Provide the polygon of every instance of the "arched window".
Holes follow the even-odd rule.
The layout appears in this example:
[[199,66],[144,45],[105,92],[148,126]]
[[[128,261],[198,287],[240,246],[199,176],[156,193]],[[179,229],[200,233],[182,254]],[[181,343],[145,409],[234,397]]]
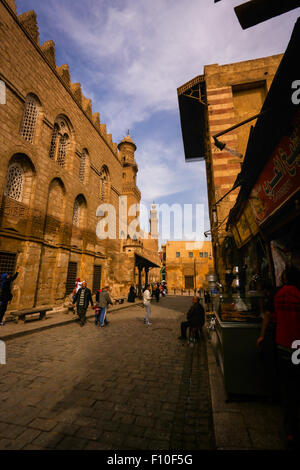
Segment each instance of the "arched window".
[[46,240],[52,243],[59,244],[64,234],[62,229],[65,217],[66,191],[65,187],[61,179],[56,178],[51,181],[49,188],[46,216],[46,224],[44,234]]
[[72,221],[74,226],[79,227],[80,217],[80,203],[78,199],[79,198],[77,198],[74,203],[73,214],[73,221]]
[[59,116],[55,121],[53,129],[50,147],[49,154],[49,158],[56,161],[60,166],[65,167],[67,155],[68,148],[71,138],[72,133],[71,126],[67,118],[63,116]]
[[82,152],[80,162],[79,178],[82,183],[84,183],[86,174],[86,169],[88,157],[88,151],[85,149],[83,149]]
[[104,165],[101,170],[100,175],[100,200],[103,202],[107,195],[108,186],[109,176],[108,168]]
[[9,197],[17,201],[21,201],[22,197],[24,181],[24,171],[22,167],[17,163],[13,163],[8,170],[4,192],[4,195]]
[[20,134],[27,142],[33,143],[39,111],[41,106],[39,101],[37,97],[33,94],[29,94],[26,98],[23,115],[21,124],[20,129]]
[[57,141],[59,130],[59,126],[56,124],[55,123],[52,135],[51,143],[50,148],[49,156],[51,159],[55,159],[56,151]]
[[66,157],[69,140],[69,138],[67,134],[63,134],[65,135],[60,136],[58,151],[57,157],[57,161],[60,166],[64,167],[66,162]]
[[74,202],[73,211],[73,215],[72,222],[75,227],[80,228],[84,227],[86,222],[86,210],[87,206],[86,201],[83,195],[78,195]]

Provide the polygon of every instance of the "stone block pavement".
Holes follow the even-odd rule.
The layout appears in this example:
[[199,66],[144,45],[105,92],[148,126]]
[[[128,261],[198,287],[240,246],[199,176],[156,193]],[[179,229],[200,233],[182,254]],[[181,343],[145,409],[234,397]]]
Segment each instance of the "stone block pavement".
[[[280,420],[279,408],[266,403],[226,403],[222,390],[222,379],[215,362],[209,342],[204,334],[201,343],[191,346],[178,340],[179,327],[191,302],[191,298],[170,296],[152,304],[152,326],[147,326],[143,324],[144,310],[141,305],[132,305],[127,308],[114,307],[108,317],[110,324],[104,328],[95,327],[92,310],[85,326],[81,328],[74,318],[65,319],[66,315],[54,326],[52,322],[46,329],[48,320],[31,322],[26,325],[7,325],[0,330],[0,338],[6,342],[7,365],[0,365],[0,392],[1,396],[0,417],[0,450],[45,450],[193,450],[282,448],[279,436]],[[45,328],[29,335],[29,325],[39,328],[41,322]],[[23,327],[25,335],[16,337],[16,331]]]

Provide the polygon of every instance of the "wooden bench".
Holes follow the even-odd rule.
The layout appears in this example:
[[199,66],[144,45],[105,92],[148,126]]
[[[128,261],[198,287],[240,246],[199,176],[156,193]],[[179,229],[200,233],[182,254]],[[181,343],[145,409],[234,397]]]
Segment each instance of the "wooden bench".
[[40,306],[42,307],[37,307],[29,309],[20,310],[18,311],[10,312],[11,315],[15,317],[15,323],[18,323],[21,319],[25,324],[26,320],[26,315],[31,315],[37,313],[39,313],[39,320],[45,320],[47,311],[50,311],[54,309],[50,306]]

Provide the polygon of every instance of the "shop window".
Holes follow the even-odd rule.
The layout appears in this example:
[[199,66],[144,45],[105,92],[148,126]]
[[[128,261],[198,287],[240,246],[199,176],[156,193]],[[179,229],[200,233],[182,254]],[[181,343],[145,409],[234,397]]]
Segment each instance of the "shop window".
[[193,252],[189,252],[189,258],[193,258]]
[[22,120],[20,128],[20,134],[27,142],[33,143],[34,138],[35,134],[37,121],[40,107],[40,103],[35,95],[29,94],[26,99],[24,109]]
[[203,252],[199,252],[199,257],[202,258],[203,258]]
[[6,273],[12,275],[15,273],[16,261],[17,254],[16,253],[4,252],[0,252],[0,273]]
[[208,252],[204,252],[203,255],[205,258],[208,258]]
[[176,257],[179,258],[180,256],[180,252],[176,252]]

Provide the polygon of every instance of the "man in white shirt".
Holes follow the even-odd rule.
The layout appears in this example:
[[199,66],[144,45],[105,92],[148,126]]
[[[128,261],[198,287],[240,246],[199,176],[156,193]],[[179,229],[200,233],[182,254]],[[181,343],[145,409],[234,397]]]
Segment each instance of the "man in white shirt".
[[144,291],[143,296],[143,303],[146,310],[144,321],[145,324],[149,326],[151,324],[149,320],[151,312],[151,297],[150,286],[151,285],[147,284]]

